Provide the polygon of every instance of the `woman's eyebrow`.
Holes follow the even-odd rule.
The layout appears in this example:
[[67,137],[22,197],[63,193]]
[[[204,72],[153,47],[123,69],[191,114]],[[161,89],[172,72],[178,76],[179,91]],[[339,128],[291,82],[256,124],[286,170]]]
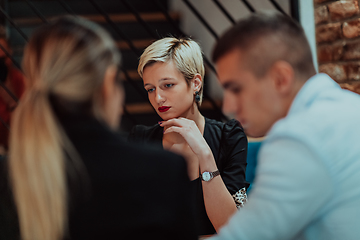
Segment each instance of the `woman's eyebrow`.
[[161,78],[159,81],[171,80],[175,80],[175,78],[169,77],[164,77],[166,78]]
[[[159,82],[169,80],[175,80],[175,78],[169,77],[165,77],[160,79],[159,78]],[[151,83],[147,83],[143,85],[145,86],[144,87],[148,86],[149,85],[153,85]]]

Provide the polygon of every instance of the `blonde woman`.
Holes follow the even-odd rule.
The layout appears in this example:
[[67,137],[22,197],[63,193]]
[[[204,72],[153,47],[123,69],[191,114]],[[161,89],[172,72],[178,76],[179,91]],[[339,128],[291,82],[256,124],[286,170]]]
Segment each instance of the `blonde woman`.
[[10,171],[22,239],[27,240],[94,239],[196,239],[196,234],[191,220],[189,179],[186,173],[186,163],[182,158],[174,154],[130,145],[115,132],[118,126],[122,107],[123,91],[117,76],[117,69],[120,59],[117,49],[109,34],[97,25],[81,19],[63,18],[42,27],[33,35],[25,51],[23,63],[24,72],[28,80],[28,87],[14,115],[10,140]]
[[196,42],[190,39],[165,38],[155,42],[146,48],[140,59],[138,71],[143,80],[144,86],[148,93],[149,101],[163,121],[153,127],[136,126],[129,135],[130,140],[146,142],[156,142],[165,149],[181,154],[186,158],[188,174],[196,193],[196,218],[199,228],[199,235],[206,235],[215,233],[226,223],[232,214],[236,212],[237,207],[241,207],[246,200],[246,189],[248,185],[245,179],[247,144],[247,139],[240,124],[235,120],[224,123],[206,118],[200,113],[199,107],[202,103],[204,71],[203,61],[200,47]]

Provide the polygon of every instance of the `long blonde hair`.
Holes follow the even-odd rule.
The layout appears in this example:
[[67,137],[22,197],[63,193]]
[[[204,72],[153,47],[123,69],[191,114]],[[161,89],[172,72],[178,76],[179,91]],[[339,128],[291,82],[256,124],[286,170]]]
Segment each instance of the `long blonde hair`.
[[11,125],[9,160],[9,167],[15,201],[17,208],[22,239],[29,240],[54,240],[61,239],[66,235],[68,214],[67,200],[68,196],[65,154],[75,158],[75,152],[61,127],[53,111],[50,98],[54,99],[65,107],[70,106],[90,106],[88,110],[97,118],[104,118],[100,107],[101,101],[101,88],[106,70],[110,66],[119,64],[120,56],[116,47],[109,34],[96,24],[77,18],[64,17],[44,26],[35,32],[25,50],[23,61],[23,68],[27,81],[27,89],[13,115]]

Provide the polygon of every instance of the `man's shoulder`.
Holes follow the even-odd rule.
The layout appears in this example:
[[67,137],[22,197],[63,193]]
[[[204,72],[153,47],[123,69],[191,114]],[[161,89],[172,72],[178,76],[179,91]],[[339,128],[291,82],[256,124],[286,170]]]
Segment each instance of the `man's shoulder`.
[[[359,131],[352,128],[360,118],[360,113],[358,110],[360,107],[360,95],[342,89],[337,86],[334,86],[323,89],[311,90],[310,97],[307,99],[305,92],[302,93],[302,99],[295,99],[290,110],[286,117],[276,122],[270,131],[268,135],[276,135],[280,134],[305,136],[318,137],[322,138],[329,133],[344,134],[355,131]],[[346,118],[346,125],[344,121]],[[294,107],[294,102],[296,106]]]
[[[360,153],[356,146],[351,143],[360,141],[360,128],[356,128],[357,123],[360,118],[360,112],[355,109],[360,109],[360,97],[344,90],[338,89],[337,96],[331,96],[331,94],[320,94],[319,98],[307,106],[306,105],[298,111],[290,113],[284,118],[276,122],[268,133],[267,139],[264,143],[272,141],[279,139],[289,139],[305,145],[315,153],[327,162],[338,161],[341,155],[345,156],[347,152]],[[280,145],[279,148],[283,149]]]

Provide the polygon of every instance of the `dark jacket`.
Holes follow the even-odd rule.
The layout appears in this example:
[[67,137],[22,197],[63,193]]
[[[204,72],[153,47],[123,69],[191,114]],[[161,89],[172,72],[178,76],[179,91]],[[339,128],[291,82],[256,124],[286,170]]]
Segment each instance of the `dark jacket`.
[[189,183],[184,159],[177,155],[157,149],[128,143],[117,134],[111,131],[107,127],[96,120],[91,118],[72,117],[68,118],[61,117],[61,122],[65,129],[68,136],[82,158],[88,178],[89,188],[83,188],[69,176],[70,196],[70,239],[196,239],[195,227],[191,207]]
[[15,206],[11,190],[9,183],[9,176],[7,164],[7,160],[4,156],[0,156],[0,239],[9,240],[15,240],[20,239],[19,234],[19,226]]
[[[190,182],[188,178],[184,159],[177,155],[152,147],[130,144],[123,140],[120,135],[112,131],[105,125],[91,117],[80,116],[59,116],[60,122],[73,145],[81,157],[80,171],[78,163],[68,160],[67,165],[69,196],[69,231],[65,238],[73,240],[110,239],[197,239],[190,197]],[[8,189],[4,188],[3,192],[9,193]],[[16,237],[16,232],[10,234]],[[9,205],[9,200],[5,203]]]

